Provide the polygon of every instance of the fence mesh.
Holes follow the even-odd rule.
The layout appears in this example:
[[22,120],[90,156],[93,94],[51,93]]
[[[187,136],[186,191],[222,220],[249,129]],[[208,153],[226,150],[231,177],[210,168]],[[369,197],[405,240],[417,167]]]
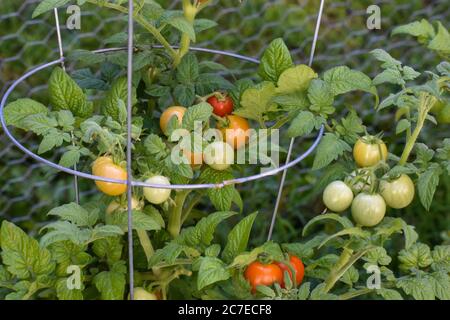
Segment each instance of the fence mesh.
[[[413,41],[403,38],[391,43],[389,35],[394,26],[423,18],[448,22],[450,2],[446,0],[437,1],[425,0],[363,1],[326,1],[316,54],[313,66],[318,71],[337,65],[344,65],[372,74],[372,62],[366,54],[371,50],[380,46],[413,65],[419,65],[422,69],[433,66],[434,58]],[[272,39],[282,37],[291,49],[296,60],[305,63],[309,55],[319,3],[319,0],[242,0],[220,0],[202,14],[217,22],[217,27],[201,34],[196,46],[232,51],[257,58]],[[8,141],[2,133],[0,137],[0,217],[14,221],[30,231],[34,231],[49,208],[73,199],[72,178],[68,176],[51,170],[24,155]],[[4,93],[9,84],[30,68],[58,57],[55,25],[52,12],[36,19],[31,19],[31,15],[39,0],[1,0],[0,5],[0,96]],[[124,31],[126,27],[125,17],[108,10],[87,5],[82,7],[81,30],[68,31],[64,24],[68,16],[64,8],[60,10],[64,51],[68,53],[75,49],[96,49],[105,47],[105,39],[117,32]],[[11,99],[28,96],[45,100],[46,79],[49,71],[43,71],[24,82],[16,89]],[[374,3],[381,8],[382,30],[368,30],[366,26],[367,15],[366,8]],[[222,62],[233,69],[236,74],[247,72],[253,68],[247,64],[243,65],[235,60],[215,56],[210,58]],[[33,136],[17,132],[16,136],[33,151],[37,144]],[[179,9],[179,1],[158,0],[162,5]],[[87,184],[81,188],[87,193],[91,185]],[[370,103],[362,99],[357,104]]]

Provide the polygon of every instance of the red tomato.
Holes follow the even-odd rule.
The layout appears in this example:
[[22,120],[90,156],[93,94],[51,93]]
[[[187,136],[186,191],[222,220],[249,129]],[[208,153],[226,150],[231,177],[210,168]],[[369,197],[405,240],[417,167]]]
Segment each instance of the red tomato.
[[252,293],[256,293],[256,286],[261,285],[269,286],[275,283],[281,284],[283,281],[283,273],[279,266],[276,263],[264,264],[260,262],[256,261],[250,264],[246,269],[244,273],[244,277],[245,277],[252,287]]
[[218,97],[214,95],[207,99],[207,101],[213,108],[213,110],[214,114],[219,115],[217,116],[223,117],[232,113],[234,105],[233,104],[233,100],[227,95],[218,98]]
[[[304,276],[304,266],[302,262],[298,257],[294,256],[290,256],[290,260],[289,261],[292,268],[294,269],[295,273],[295,283],[297,286],[301,284]],[[279,262],[275,263],[278,265],[283,272],[284,275],[284,271],[287,271],[291,278],[292,280],[292,273],[290,268],[283,263]],[[284,287],[284,282],[283,280],[282,287]]]

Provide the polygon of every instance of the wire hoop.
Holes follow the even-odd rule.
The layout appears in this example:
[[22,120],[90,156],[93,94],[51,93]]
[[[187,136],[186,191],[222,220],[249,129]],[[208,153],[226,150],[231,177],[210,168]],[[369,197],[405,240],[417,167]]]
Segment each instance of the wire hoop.
[[[82,172],[62,166],[46,159],[34,153],[21,144],[13,135],[7,126],[4,116],[4,108],[10,95],[19,84],[31,76],[45,69],[55,65],[60,64],[66,60],[62,57],[58,59],[44,64],[32,69],[15,81],[8,89],[2,99],[0,105],[0,119],[4,132],[13,143],[15,145],[26,154],[34,159],[60,171],[79,177],[92,180],[122,184],[127,184],[127,180],[120,180],[107,178]],[[244,183],[275,175],[286,170],[294,166],[311,154],[320,142],[325,128],[322,125],[312,145],[302,154],[292,161],[288,162],[281,166],[255,175],[227,180],[220,183],[194,184],[185,184],[181,185],[177,184],[169,185],[152,184],[139,181],[132,180],[130,184],[134,187],[144,187],[181,190],[182,189],[197,189],[220,188],[228,185]],[[259,60],[230,52],[196,47],[192,47],[191,50],[194,51],[218,54],[233,57],[245,61],[259,64]],[[124,50],[127,48],[110,48],[92,51],[95,53],[106,53]],[[160,46],[153,46],[156,48],[160,48]]]

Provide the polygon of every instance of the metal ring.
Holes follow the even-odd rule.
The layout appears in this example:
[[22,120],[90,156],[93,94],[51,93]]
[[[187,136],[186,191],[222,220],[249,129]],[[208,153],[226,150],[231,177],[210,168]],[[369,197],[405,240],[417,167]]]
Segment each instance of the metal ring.
[[[13,83],[8,89],[2,99],[0,105],[0,119],[4,132],[13,143],[15,145],[26,154],[34,159],[60,171],[76,176],[92,180],[121,184],[127,184],[127,180],[120,180],[107,178],[86,173],[64,167],[39,156],[29,150],[25,147],[12,135],[7,126],[4,116],[4,108],[9,97],[12,92],[20,83],[36,73],[49,67],[62,63],[65,59],[61,58],[39,66],[27,72]],[[294,166],[311,154],[321,141],[324,131],[324,126],[322,125],[314,142],[306,151],[294,160],[280,167],[258,174],[250,176],[227,180],[220,183],[194,184],[177,185],[177,184],[170,185],[152,184],[133,180],[131,186],[167,189],[174,189],[178,190],[185,189],[198,189],[221,188],[228,185],[244,183],[266,177],[275,175],[289,168]],[[193,47],[192,50],[196,51],[212,53],[233,57],[246,61],[256,63],[260,63],[257,59],[243,56],[229,52],[204,48]],[[104,53],[123,50],[127,48],[112,48],[110,49],[103,49],[92,51],[95,53]]]

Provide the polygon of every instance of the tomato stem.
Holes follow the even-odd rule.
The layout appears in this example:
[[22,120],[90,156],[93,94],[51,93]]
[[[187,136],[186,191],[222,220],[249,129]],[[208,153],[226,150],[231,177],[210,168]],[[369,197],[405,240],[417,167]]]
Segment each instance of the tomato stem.
[[175,202],[169,215],[168,230],[169,232],[174,238],[179,235],[181,228],[181,224],[182,210],[187,197],[191,190],[180,190],[182,191],[178,191],[175,197]]
[[[198,10],[196,7],[191,4],[190,0],[182,0],[184,16],[189,23],[193,25],[193,23],[197,14]],[[191,40],[188,34],[183,32],[180,43],[180,48],[178,54],[177,60],[175,61],[174,62],[174,66],[177,66],[181,60],[184,55],[189,51]]]
[[414,130],[411,135],[407,141],[399,162],[399,165],[405,165],[423,127],[428,113],[431,109],[437,99],[435,97],[431,96],[427,93],[421,92],[419,99],[418,118],[416,126]]

